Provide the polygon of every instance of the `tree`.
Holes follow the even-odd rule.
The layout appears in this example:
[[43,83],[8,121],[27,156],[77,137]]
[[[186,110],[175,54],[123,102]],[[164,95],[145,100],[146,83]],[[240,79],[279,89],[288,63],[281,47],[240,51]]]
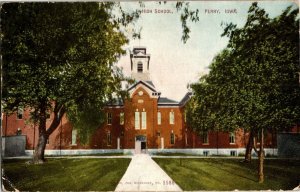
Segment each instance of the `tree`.
[[[226,49],[221,52],[213,61],[210,67],[210,73],[205,79],[205,83],[201,82],[193,86],[196,96],[203,101],[198,107],[202,107],[205,116],[198,117],[198,120],[206,118],[204,122],[214,121],[215,127],[220,127],[224,130],[230,130],[238,128],[243,128],[250,132],[250,137],[259,134],[260,143],[259,150],[254,150],[258,152],[259,160],[259,183],[264,181],[263,169],[264,155],[263,143],[265,130],[282,130],[290,128],[296,124],[300,118],[300,89],[298,77],[299,67],[299,47],[298,43],[299,37],[299,26],[298,9],[293,9],[289,7],[283,11],[281,15],[273,19],[269,18],[267,13],[262,9],[258,7],[257,3],[253,3],[249,9],[247,21],[245,25],[241,28],[231,23],[225,27],[223,36],[229,36],[229,43]],[[250,138],[247,147],[248,154],[251,154],[252,146],[255,147],[252,139]],[[205,87],[205,90],[211,91],[199,91],[197,87]],[[206,127],[199,127],[200,130]],[[216,101],[213,103],[208,101]]]
[[[122,27],[126,26],[135,21],[140,16],[137,12],[125,13],[118,3],[109,3],[12,3],[3,5],[1,13],[3,68],[3,98],[5,111],[16,111],[19,106],[30,109],[32,113],[31,117],[34,122],[38,123],[39,139],[35,149],[33,161],[37,163],[44,161],[44,152],[47,139],[58,126],[63,115],[67,113],[69,119],[79,131],[82,141],[86,140],[87,136],[97,128],[104,119],[103,108],[106,102],[112,99],[114,94],[120,95],[120,82],[124,79],[120,70],[114,64],[120,56],[126,52],[121,47],[129,41],[121,31]],[[46,128],[46,121],[48,113],[53,113],[54,117],[50,126]],[[120,14],[116,16],[113,12],[114,8],[118,8]]]

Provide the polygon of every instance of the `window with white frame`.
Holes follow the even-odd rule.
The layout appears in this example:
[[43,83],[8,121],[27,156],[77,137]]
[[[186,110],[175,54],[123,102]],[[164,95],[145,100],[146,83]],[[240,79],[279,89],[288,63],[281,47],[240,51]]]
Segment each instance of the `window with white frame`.
[[23,107],[18,107],[17,114],[17,119],[23,119],[24,110]]
[[120,125],[124,125],[124,113],[122,111],[120,114]]
[[161,112],[157,112],[157,124],[160,125],[161,125]]
[[174,111],[171,111],[169,115],[169,118],[170,124],[174,124],[175,119],[174,115]]
[[110,146],[112,142],[111,139],[111,132],[109,132],[111,131],[107,132],[107,145]]
[[204,131],[202,134],[202,143],[204,144],[208,144],[209,142],[209,137],[207,136],[209,136],[207,131]]
[[72,130],[72,136],[71,145],[76,145],[77,143],[77,130],[73,129]]
[[230,132],[229,138],[230,142],[230,144],[234,144],[235,142],[235,133],[234,132]]
[[142,112],[142,127],[140,128],[145,129],[146,129],[147,120],[145,119],[147,119],[146,114],[146,112]]
[[140,114],[137,110],[135,113],[135,129],[140,129]]
[[107,125],[111,125],[112,123],[112,113],[108,112],[107,115]]

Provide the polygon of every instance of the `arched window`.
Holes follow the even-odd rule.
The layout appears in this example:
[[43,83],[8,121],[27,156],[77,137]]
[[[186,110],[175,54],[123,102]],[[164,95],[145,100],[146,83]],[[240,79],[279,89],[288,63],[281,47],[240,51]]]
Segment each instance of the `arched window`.
[[142,62],[138,62],[137,67],[137,72],[142,73],[143,71],[143,63]]

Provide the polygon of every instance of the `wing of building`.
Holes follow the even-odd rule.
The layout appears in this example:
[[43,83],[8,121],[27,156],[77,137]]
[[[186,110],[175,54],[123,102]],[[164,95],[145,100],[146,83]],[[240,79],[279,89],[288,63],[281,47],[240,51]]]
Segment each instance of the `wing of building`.
[[[194,153],[202,155],[229,155],[236,156],[245,152],[245,145],[248,139],[248,134],[241,129],[231,133],[227,132],[206,132],[199,134],[192,131],[187,125],[185,121],[185,106],[193,94],[189,92],[179,101],[175,101],[169,98],[161,97],[161,92],[156,89],[155,84],[151,81],[149,69],[150,67],[150,57],[145,47],[135,47],[130,55],[131,73],[132,77],[136,81],[128,89],[129,99],[108,104],[105,109],[106,115],[106,122],[98,128],[88,145],[81,145],[78,139],[76,131],[65,116],[54,133],[50,135],[46,149],[46,154],[74,154],[110,152],[125,152],[133,153],[150,152],[154,153],[159,151],[185,153]],[[27,124],[25,120],[29,118],[29,110],[21,110],[17,113],[9,116],[4,114],[3,128],[2,132],[6,140],[12,140],[17,135],[21,135],[25,141],[26,152],[31,154],[38,139],[37,127],[32,124]],[[276,155],[277,151],[276,144],[276,133],[268,133],[265,144],[266,149],[266,153]],[[48,124],[50,124],[52,116],[50,116]]]

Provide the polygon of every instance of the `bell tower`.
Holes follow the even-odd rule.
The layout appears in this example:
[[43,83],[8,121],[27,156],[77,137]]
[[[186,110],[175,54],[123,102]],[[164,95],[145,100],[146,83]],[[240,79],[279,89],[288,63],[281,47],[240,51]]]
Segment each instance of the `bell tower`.
[[134,47],[132,53],[130,54],[131,66],[131,77],[137,81],[149,81],[150,79],[149,66],[150,58],[150,54],[147,54],[146,49],[146,47]]

